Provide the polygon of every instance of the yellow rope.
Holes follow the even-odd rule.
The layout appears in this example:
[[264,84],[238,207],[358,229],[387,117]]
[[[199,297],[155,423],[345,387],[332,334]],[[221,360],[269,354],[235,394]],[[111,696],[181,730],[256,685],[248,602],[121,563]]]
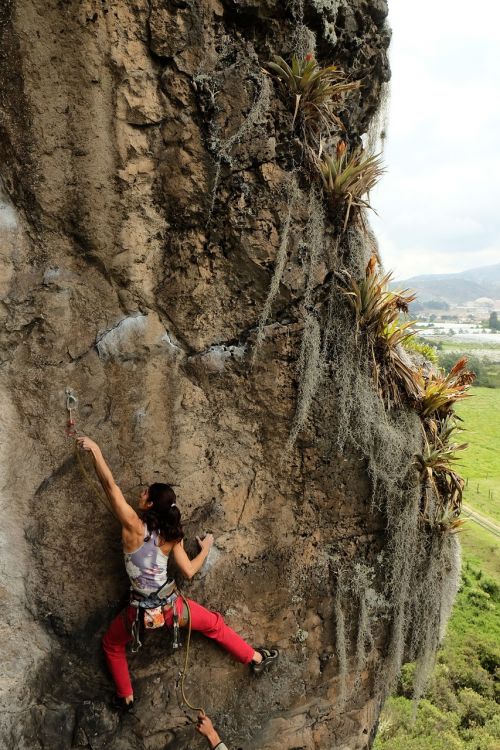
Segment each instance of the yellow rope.
[[117,518],[109,503],[92,478],[86,468],[83,462],[80,450],[79,450],[77,441],[75,439],[74,455],[82,476],[87,485],[95,496],[103,505],[114,518]]
[[184,683],[188,667],[189,656],[191,636],[192,627],[191,622],[191,612],[188,601],[183,594],[179,592],[182,599],[187,609],[188,617],[188,632],[185,652],[184,665],[180,673],[180,683],[182,699],[185,704],[192,710],[197,712],[198,714],[207,715],[203,707],[197,707],[192,705],[187,698],[185,692]]

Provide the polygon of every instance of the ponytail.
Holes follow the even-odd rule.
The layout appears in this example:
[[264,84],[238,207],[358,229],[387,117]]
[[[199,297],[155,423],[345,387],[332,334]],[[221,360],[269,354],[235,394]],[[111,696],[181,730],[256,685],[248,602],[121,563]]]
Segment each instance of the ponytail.
[[142,520],[146,523],[149,533],[156,531],[163,541],[179,541],[184,538],[184,534],[181,523],[181,514],[176,503],[176,496],[173,489],[170,485],[162,483],[153,483],[149,488],[148,500],[152,503],[151,507],[145,510],[140,513]]

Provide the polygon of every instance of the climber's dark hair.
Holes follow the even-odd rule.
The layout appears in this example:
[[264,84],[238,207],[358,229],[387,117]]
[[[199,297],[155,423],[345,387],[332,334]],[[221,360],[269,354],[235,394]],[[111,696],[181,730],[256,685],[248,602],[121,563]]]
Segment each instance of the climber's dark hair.
[[148,494],[148,500],[153,503],[150,508],[140,511],[140,515],[142,519],[147,525],[149,532],[156,531],[164,541],[179,541],[184,538],[184,534],[181,523],[181,514],[176,504],[176,496],[174,490],[170,485],[163,483],[154,483],[149,487]]

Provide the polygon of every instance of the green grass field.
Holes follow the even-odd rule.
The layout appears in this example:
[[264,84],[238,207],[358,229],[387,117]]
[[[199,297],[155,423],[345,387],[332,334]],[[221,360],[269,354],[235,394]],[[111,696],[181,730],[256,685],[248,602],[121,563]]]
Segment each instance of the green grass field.
[[[484,560],[489,554],[489,542],[484,546],[480,544],[477,557],[468,552],[468,538],[464,550],[462,582],[444,643],[437,656],[437,661],[424,698],[420,701],[414,721],[414,707],[411,701],[414,665],[408,664],[404,666],[397,693],[388,700],[382,713],[374,750],[498,750],[500,746],[500,714],[498,710],[499,695],[496,674],[500,660],[500,589],[498,578],[487,576]],[[500,546],[492,537],[499,555]],[[496,556],[497,572],[500,557]],[[485,535],[491,536],[488,532],[478,529]]]
[[[374,750],[500,750],[500,714],[498,707],[500,695],[496,678],[500,662],[500,539],[470,519],[459,534],[463,552],[462,583],[444,643],[437,656],[437,662],[424,699],[420,701],[414,721],[411,697],[414,664],[405,665],[396,695],[388,700],[383,710]],[[464,500],[469,506],[500,524],[500,389],[473,388],[473,397],[460,404],[457,409],[467,431],[462,437],[469,442],[469,448],[460,455],[459,471],[468,481]]]
[[498,750],[500,743],[500,716],[498,710],[498,696],[495,675],[500,658],[499,648],[500,636],[500,587],[480,570],[465,563],[462,586],[444,644],[438,655],[436,665],[428,686],[426,696],[419,704],[415,716],[411,698],[414,666],[410,664],[404,667],[397,695],[387,701],[382,714],[374,750]]
[[479,512],[500,524],[500,389],[482,388],[472,388],[472,397],[459,404],[456,410],[458,414],[464,421],[465,432],[462,437],[469,443],[469,448],[460,454],[457,467],[467,482],[463,501]]
[[468,520],[460,532],[459,537],[463,551],[463,559],[482,569],[500,583],[500,540],[494,536],[488,531],[471,520]]

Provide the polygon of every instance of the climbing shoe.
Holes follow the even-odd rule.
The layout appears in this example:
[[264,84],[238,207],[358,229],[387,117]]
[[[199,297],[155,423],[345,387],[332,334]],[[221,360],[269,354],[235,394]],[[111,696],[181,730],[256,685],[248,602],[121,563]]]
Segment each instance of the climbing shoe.
[[268,649],[263,647],[259,647],[255,650],[263,656],[262,661],[258,663],[251,661],[251,668],[255,674],[259,674],[263,672],[268,669],[272,662],[276,661],[279,656],[279,652],[277,648]]
[[126,713],[133,712],[134,706],[134,700],[128,703],[127,703],[123,697],[120,697],[115,694],[111,701],[111,706],[114,710]]

